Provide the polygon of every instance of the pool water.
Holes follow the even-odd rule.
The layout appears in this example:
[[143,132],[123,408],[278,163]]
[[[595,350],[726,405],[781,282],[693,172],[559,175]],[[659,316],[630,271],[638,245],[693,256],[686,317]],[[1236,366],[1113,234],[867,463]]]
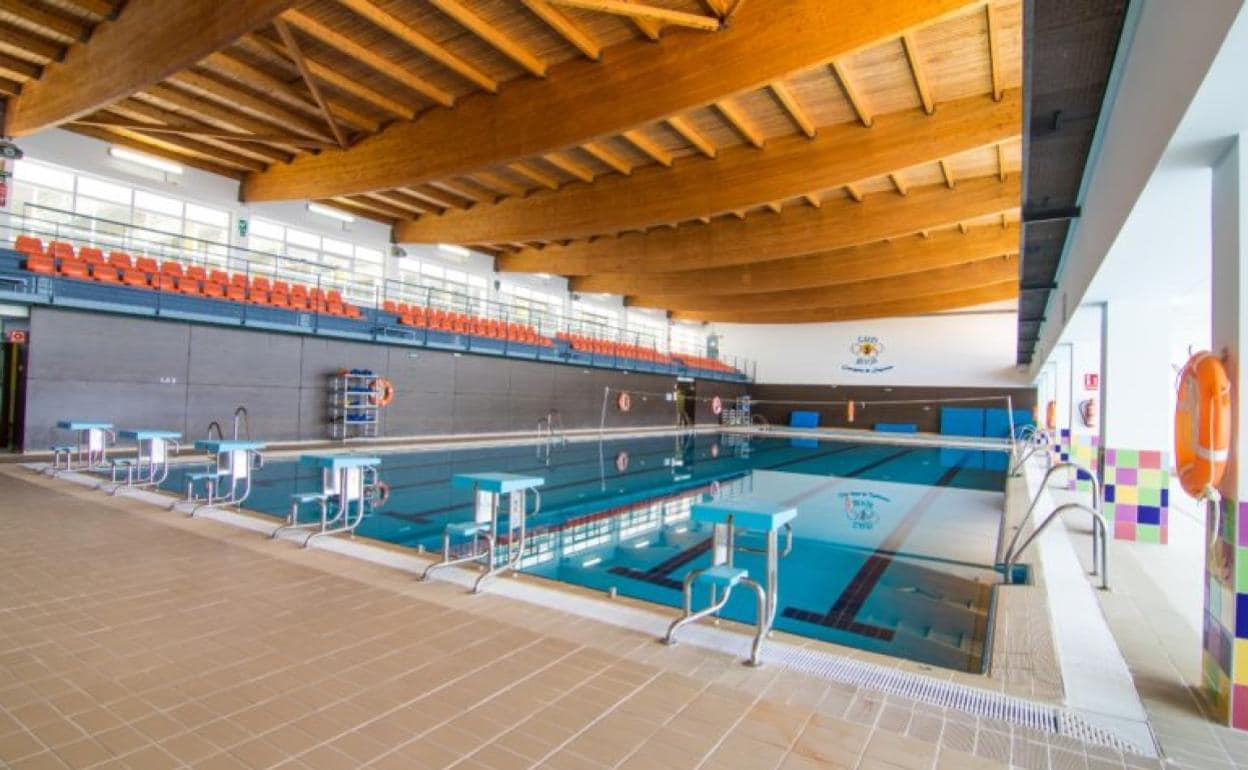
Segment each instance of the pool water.
[[[676,608],[681,604],[681,582],[688,570],[709,565],[711,529],[689,521],[690,506],[708,497],[756,495],[798,507],[792,552],[780,561],[777,630],[964,671],[984,670],[993,587],[999,580],[994,565],[1004,501],[1007,456],[1000,452],[720,434],[705,434],[581,442],[382,453],[381,478],[391,487],[390,499],[361,522],[357,535],[438,553],[445,524],[472,518],[471,492],[450,488],[454,474],[495,471],[543,476],[541,513],[530,520],[524,572]],[[284,518],[292,493],[319,489],[318,473],[293,461],[270,461],[257,473],[247,509]],[[750,591],[737,591],[722,614],[752,624],[755,602]],[[734,562],[762,577],[763,555],[739,549]],[[203,468],[195,463],[175,467],[164,487],[179,492],[184,489],[183,475]],[[762,548],[762,536],[741,535],[738,547]]]

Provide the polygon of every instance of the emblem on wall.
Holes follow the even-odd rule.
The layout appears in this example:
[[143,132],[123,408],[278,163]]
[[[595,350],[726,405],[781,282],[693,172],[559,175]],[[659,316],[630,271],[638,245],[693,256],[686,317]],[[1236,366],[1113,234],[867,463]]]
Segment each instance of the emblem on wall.
[[841,369],[852,372],[870,374],[886,372],[893,369],[894,365],[881,365],[880,360],[884,353],[884,346],[878,337],[867,335],[858,336],[849,349],[854,357],[853,363],[843,365]]
[[878,506],[892,502],[889,497],[873,492],[844,492],[838,494],[842,501],[846,516],[853,529],[872,530],[879,521],[880,515]]

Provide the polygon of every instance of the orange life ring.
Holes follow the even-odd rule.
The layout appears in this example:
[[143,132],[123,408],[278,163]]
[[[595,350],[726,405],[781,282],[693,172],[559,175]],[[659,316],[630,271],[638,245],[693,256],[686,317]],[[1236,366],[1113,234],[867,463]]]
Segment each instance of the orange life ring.
[[617,406],[620,412],[629,412],[631,409],[631,395],[627,392],[621,392],[617,399]]
[[852,400],[847,403],[847,422],[852,424],[855,420],[855,404]]
[[723,407],[721,396],[715,395],[711,402],[711,409],[713,414],[717,416],[721,414]]
[[393,401],[395,394],[395,390],[392,384],[386,378],[379,378],[375,381],[373,401],[377,406],[384,407],[388,405]]
[[1225,472],[1231,440],[1231,387],[1229,378],[1220,360],[1207,351],[1196,354],[1186,363],[1179,376],[1175,415],[1175,463],[1183,489],[1194,497],[1201,497],[1208,487],[1217,485]]
[[372,502],[375,507],[380,507],[385,505],[388,501],[390,497],[390,488],[386,482],[379,481],[374,485]]
[[1056,425],[1057,405],[1055,400],[1051,400],[1047,402],[1046,411],[1046,416],[1045,423],[1048,430],[1055,430],[1057,426]]
[[627,471],[630,463],[630,455],[625,451],[620,451],[615,458],[615,467],[619,473],[623,473]]

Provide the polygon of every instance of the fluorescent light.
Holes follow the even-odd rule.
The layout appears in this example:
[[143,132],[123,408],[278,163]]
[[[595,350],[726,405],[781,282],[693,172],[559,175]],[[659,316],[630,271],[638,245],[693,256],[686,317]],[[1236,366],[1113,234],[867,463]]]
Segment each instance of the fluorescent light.
[[466,258],[466,257],[470,256],[470,251],[463,247],[451,244],[438,244],[437,249],[443,252]]
[[183,174],[183,166],[174,162],[128,149],[124,147],[113,146],[108,150],[111,157],[173,174]]
[[349,223],[355,221],[355,216],[335,208],[313,202],[307,203],[307,210],[311,213]]
[[582,562],[581,567],[587,568],[595,566],[602,563],[603,559],[600,557],[593,557]]
[[553,276],[548,273],[536,273],[535,275],[539,278],[545,280],[550,280]]

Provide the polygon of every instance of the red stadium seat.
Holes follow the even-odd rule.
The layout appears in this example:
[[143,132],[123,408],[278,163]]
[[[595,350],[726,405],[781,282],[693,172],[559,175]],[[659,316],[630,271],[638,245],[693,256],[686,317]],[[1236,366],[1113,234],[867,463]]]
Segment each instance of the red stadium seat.
[[89,264],[83,260],[75,259],[62,259],[58,266],[58,273],[62,276],[75,279],[88,280],[90,277]]
[[108,258],[108,263],[119,270],[131,269],[133,265],[130,255],[124,252],[118,251],[111,251]]
[[159,272],[158,266],[155,260],[149,257],[139,256],[135,260],[135,269],[139,270],[148,274],[153,275]]
[[15,240],[13,249],[27,256],[45,255],[43,241],[39,238],[34,236],[24,235],[19,235]]
[[75,259],[75,255],[73,246],[67,243],[57,241],[50,244],[49,249],[49,254],[56,259]]
[[31,272],[49,275],[56,274],[55,262],[51,256],[40,254],[28,256],[25,263],[25,269]]
[[121,280],[124,285],[139,288],[150,288],[148,274],[136,268],[127,268],[122,270]]
[[79,250],[79,258],[91,264],[101,264],[106,261],[103,252],[99,248],[83,246]]

